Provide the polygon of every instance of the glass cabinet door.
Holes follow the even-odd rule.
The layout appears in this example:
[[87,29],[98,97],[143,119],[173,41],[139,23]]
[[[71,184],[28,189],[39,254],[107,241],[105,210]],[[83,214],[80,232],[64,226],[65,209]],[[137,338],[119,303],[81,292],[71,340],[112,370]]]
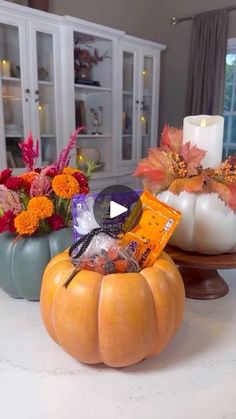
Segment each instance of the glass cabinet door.
[[75,127],[85,127],[80,133],[78,140],[76,158],[82,170],[84,166],[84,159],[91,160],[97,164],[96,174],[103,176],[105,172],[111,173],[113,165],[112,150],[113,126],[113,93],[112,89],[113,85],[113,42],[109,39],[77,31],[73,31],[73,69],[74,93]]
[[34,100],[37,106],[38,118],[38,126],[40,138],[40,148],[41,164],[45,166],[51,163],[56,159],[57,151],[57,137],[56,120],[55,89],[56,85],[55,83],[54,60],[54,40],[52,34],[39,31],[36,31],[36,43],[37,63],[36,67],[37,75],[36,73],[37,82],[36,86],[38,85],[34,92]]
[[153,75],[154,61],[153,57],[147,56],[143,56],[143,65],[141,70],[142,74],[142,85],[143,87],[141,99],[141,114],[140,118],[141,122],[141,158],[147,156],[148,149],[152,146],[152,115],[153,111],[152,107],[153,101]]
[[[29,90],[27,89],[23,93],[22,76],[23,70],[21,66],[22,59],[20,51],[20,31],[18,26],[14,26],[10,24],[0,23],[0,80],[1,112],[3,121],[3,125],[0,129],[1,143],[1,155],[2,166],[6,165],[10,168],[15,168],[22,167],[23,165],[20,152],[18,145],[19,141],[24,138],[26,129],[25,130],[26,119],[24,107],[29,100]],[[23,103],[23,94],[26,102]],[[3,156],[5,156],[5,162]]]
[[[136,98],[135,97],[135,81],[134,77],[135,57],[134,53],[126,51],[123,51],[123,66],[122,89],[122,149],[121,160],[124,162],[129,162],[134,159],[134,125],[135,103]],[[137,101],[136,105],[139,103]]]

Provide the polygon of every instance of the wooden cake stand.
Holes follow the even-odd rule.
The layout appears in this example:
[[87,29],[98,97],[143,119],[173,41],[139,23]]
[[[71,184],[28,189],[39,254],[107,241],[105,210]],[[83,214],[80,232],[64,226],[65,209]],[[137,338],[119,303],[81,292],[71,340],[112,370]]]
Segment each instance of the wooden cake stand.
[[169,246],[166,246],[165,250],[175,262],[178,266],[185,285],[186,297],[194,299],[199,299],[204,300],[221,298],[229,292],[228,286],[224,279],[218,274],[217,269],[231,269],[236,268],[236,253],[231,254],[209,255],[204,255],[197,253],[189,252]]

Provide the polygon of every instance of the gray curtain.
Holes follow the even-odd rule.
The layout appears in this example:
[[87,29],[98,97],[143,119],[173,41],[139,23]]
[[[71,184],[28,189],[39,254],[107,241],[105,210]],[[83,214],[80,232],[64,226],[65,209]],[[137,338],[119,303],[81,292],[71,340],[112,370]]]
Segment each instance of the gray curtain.
[[224,88],[225,66],[225,60],[227,49],[228,13],[227,9],[223,9],[195,15],[193,23],[190,61],[189,72],[187,96],[187,106],[186,115],[209,114],[222,114],[223,110]]

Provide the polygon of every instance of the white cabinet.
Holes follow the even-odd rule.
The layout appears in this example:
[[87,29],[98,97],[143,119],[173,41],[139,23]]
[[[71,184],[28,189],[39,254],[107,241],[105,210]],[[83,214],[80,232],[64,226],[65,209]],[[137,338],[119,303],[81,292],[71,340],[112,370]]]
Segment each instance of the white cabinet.
[[0,169],[6,167],[21,168],[22,164],[17,143],[31,131],[40,142],[40,156],[39,165],[47,165],[55,159],[62,146],[66,144],[70,133],[78,126],[84,125],[84,131],[78,136],[77,149],[72,161],[75,165],[77,160],[83,165],[83,156],[98,162],[99,166],[91,182],[91,190],[99,190],[111,184],[135,185],[135,180],[132,176],[135,167],[140,159],[145,156],[149,147],[157,144],[160,63],[160,53],[164,46],[126,35],[124,32],[75,18],[56,16],[0,0]]
[[39,165],[46,165],[54,160],[60,147],[61,140],[60,136],[62,128],[61,124],[60,73],[60,27],[42,19],[38,16],[25,16],[23,12],[16,14],[1,10],[0,19],[0,139],[0,169],[7,167],[22,169],[23,165],[20,155],[18,144],[31,130],[34,137],[39,139],[40,151]]
[[[136,182],[132,175],[137,162],[146,155],[148,148],[157,144],[160,61],[160,53],[164,46],[125,35],[123,32],[71,18],[66,18],[65,26],[62,35],[62,61],[67,63],[66,68],[62,63],[63,78],[63,95],[66,106],[64,113],[64,138],[67,138],[70,132],[79,125],[85,125],[86,129],[78,136],[77,151],[77,160],[80,155],[93,156],[98,162],[100,166],[95,174],[91,183],[92,189],[97,190],[112,184],[122,183],[131,186],[135,186]],[[88,64],[89,59],[93,61],[95,55],[95,63]]]
[[[113,29],[67,17],[62,32],[62,85],[65,108],[63,114],[64,138],[67,138],[70,132],[79,126],[85,126],[84,131],[79,134],[77,145],[77,160],[82,164],[80,158],[85,157],[96,161],[99,165],[93,184],[100,189],[101,184],[116,175],[118,167],[116,141],[119,121],[117,117],[118,107],[118,40],[124,33]],[[66,61],[67,66],[63,65]]]
[[139,160],[147,155],[148,149],[157,145],[158,113],[159,86],[160,68],[160,53],[164,46],[129,36],[124,36],[120,43],[119,51],[120,77],[119,97],[120,97],[119,109],[120,121],[120,131],[119,158],[120,166],[125,167],[134,168]]

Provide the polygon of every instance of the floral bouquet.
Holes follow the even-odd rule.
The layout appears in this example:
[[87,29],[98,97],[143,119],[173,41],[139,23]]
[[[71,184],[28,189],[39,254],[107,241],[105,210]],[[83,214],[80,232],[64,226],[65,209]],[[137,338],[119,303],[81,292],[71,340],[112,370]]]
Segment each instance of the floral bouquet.
[[194,146],[189,142],[183,144],[183,134],[182,129],[177,129],[166,124],[162,133],[159,147],[150,149],[147,157],[140,161],[134,174],[142,178],[144,182],[144,187],[154,193],[159,193],[165,190],[171,191],[174,195],[178,195],[182,192],[207,193],[216,193],[220,199],[236,213],[236,154],[226,158],[218,167],[202,169],[201,162],[207,152]]
[[58,230],[71,225],[71,203],[73,195],[80,193],[85,194],[89,193],[88,178],[85,173],[75,168],[69,166],[71,152],[75,147],[78,133],[84,128],[79,128],[72,133],[67,146],[61,152],[58,158],[54,163],[47,167],[41,168],[37,168],[37,159],[39,156],[39,145],[38,140],[35,145],[31,132],[23,142],[19,143],[24,163],[26,167],[27,171],[17,176],[14,176],[11,169],[6,169],[0,172],[0,233],[5,232],[9,232],[14,233],[18,236],[29,236],[39,234],[47,233]]
[[190,142],[183,144],[183,134],[181,130],[165,125],[159,147],[150,149],[147,157],[138,164],[135,174],[143,179],[145,188],[158,195],[158,199],[179,210],[182,214],[182,218],[169,243],[184,250],[207,254],[236,253],[236,154],[226,158],[217,168],[203,168],[201,164],[206,152],[194,146]]

